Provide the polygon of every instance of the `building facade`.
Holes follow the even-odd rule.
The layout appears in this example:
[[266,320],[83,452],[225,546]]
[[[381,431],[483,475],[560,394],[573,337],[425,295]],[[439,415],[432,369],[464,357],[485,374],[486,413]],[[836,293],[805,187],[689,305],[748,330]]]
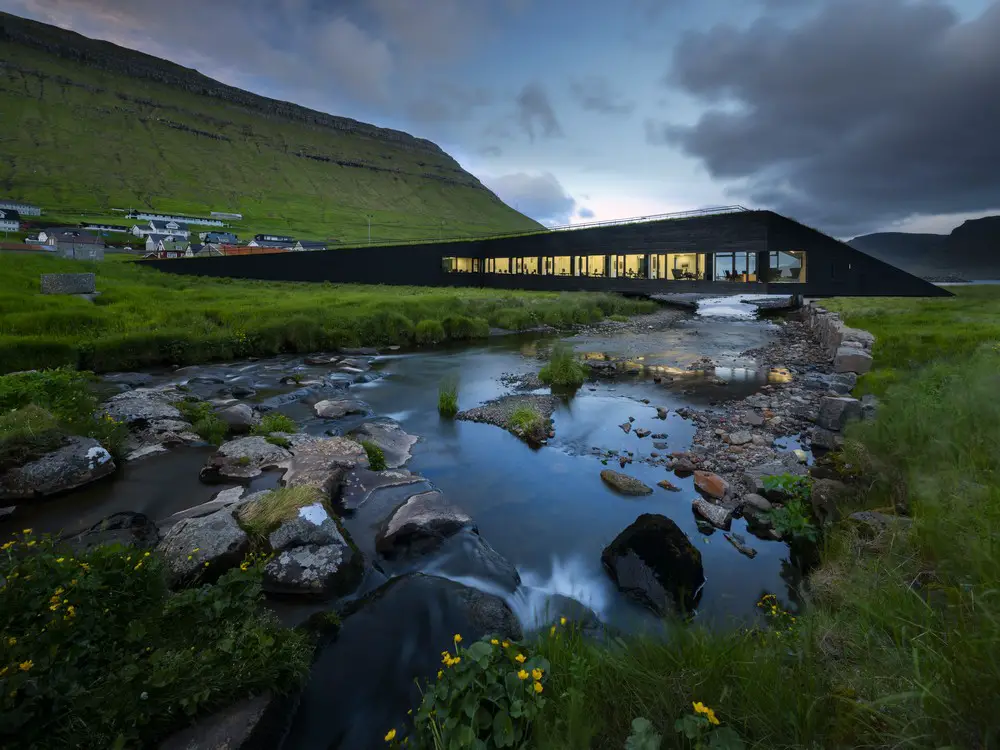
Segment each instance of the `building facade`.
[[0,200],[0,210],[5,210],[14,211],[23,216],[40,216],[42,212],[41,208],[37,206],[23,202],[6,200]]
[[21,225],[19,211],[8,209],[0,209],[0,231],[5,232],[19,232]]
[[782,294],[814,296],[949,296],[947,291],[865,254],[814,229],[773,212],[745,210],[666,217],[657,220],[486,239],[375,247],[361,247],[303,253],[202,259],[154,265],[167,272],[271,280],[442,286],[472,286],[534,290],[605,291],[640,294],[680,292]]

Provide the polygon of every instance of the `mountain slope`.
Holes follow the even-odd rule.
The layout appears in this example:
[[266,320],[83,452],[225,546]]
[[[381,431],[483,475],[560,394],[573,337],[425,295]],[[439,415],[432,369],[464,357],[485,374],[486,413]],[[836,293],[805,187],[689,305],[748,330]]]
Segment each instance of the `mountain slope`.
[[373,240],[539,229],[538,223],[512,210],[435,144],[403,133],[325,114],[230,87],[183,66],[54,27],[0,12],[0,164],[0,197],[22,199],[42,205],[47,214],[113,216],[111,209],[132,207],[202,215],[212,210],[244,213],[245,220],[236,227],[244,231],[279,231],[305,238],[367,239],[369,213]]

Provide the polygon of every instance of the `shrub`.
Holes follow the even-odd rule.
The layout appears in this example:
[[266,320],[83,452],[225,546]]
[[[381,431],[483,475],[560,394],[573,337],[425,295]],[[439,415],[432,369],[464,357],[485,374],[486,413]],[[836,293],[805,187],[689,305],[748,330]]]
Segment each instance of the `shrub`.
[[496,311],[491,317],[491,323],[496,326],[503,329],[517,331],[529,329],[537,325],[536,320],[530,312],[521,308],[506,308]]
[[774,476],[764,477],[765,490],[771,491],[779,489],[785,492],[790,497],[782,506],[773,508],[764,514],[776,532],[784,538],[796,541],[816,542],[819,537],[819,530],[813,523],[810,503],[811,489],[811,482],[808,477],[786,474]]
[[386,461],[383,450],[378,445],[371,441],[364,440],[360,443],[366,452],[369,463],[369,468],[373,471],[382,471],[387,468]]
[[551,349],[549,363],[539,371],[539,379],[544,383],[554,386],[577,388],[585,382],[588,374],[587,368],[575,358],[572,348],[562,343],[558,343]]
[[493,748],[529,746],[532,724],[545,705],[544,693],[550,665],[543,657],[531,654],[525,646],[487,635],[467,648],[460,647],[461,635],[455,634],[454,654],[442,652],[442,667],[435,681],[429,681],[423,690],[423,698],[414,715],[412,746],[421,750],[436,748]]
[[56,368],[66,366],[76,367],[79,361],[79,355],[77,347],[73,341],[53,336],[13,336],[1,335],[0,343],[0,371],[11,372],[36,368]]
[[268,436],[275,432],[286,433],[294,433],[298,431],[298,427],[294,420],[283,414],[276,412],[270,412],[262,417],[261,422],[252,428],[251,435]]
[[543,420],[542,416],[536,407],[530,404],[521,404],[515,408],[509,420],[510,426],[515,430],[527,435],[532,435],[541,429]]
[[271,491],[252,503],[244,504],[240,509],[238,516],[239,524],[251,535],[261,542],[284,522],[294,517],[300,508],[323,502],[322,494],[315,488],[307,486],[283,487]]
[[462,315],[448,315],[443,319],[442,324],[448,338],[460,340],[464,339],[483,338],[489,336],[489,323],[485,319],[476,317],[469,317]]
[[175,404],[184,418],[192,424],[193,431],[209,443],[213,445],[219,445],[223,442],[228,431],[228,425],[216,416],[211,405],[205,402],[184,400]]
[[446,336],[444,328],[440,321],[434,320],[422,320],[415,326],[414,337],[418,344],[435,344],[445,340]]
[[438,410],[440,415],[447,418],[453,418],[458,412],[458,387],[456,382],[452,381],[447,381],[439,386]]
[[260,608],[263,560],[249,560],[211,585],[170,594],[158,555],[118,545],[97,548],[79,555],[57,548],[52,540],[32,538],[30,531],[0,547],[0,572],[5,583],[0,625],[0,745],[11,750],[157,746],[163,737],[202,716],[252,694],[289,691],[306,676],[312,650],[306,635],[280,626],[273,615]]

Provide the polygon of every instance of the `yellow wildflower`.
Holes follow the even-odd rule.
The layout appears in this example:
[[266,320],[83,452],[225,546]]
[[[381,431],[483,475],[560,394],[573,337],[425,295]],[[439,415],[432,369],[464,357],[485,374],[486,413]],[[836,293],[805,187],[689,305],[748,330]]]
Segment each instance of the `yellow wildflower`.
[[26,529],[23,529],[22,533],[25,534],[30,534],[32,531],[31,527]]
[[55,611],[60,607],[59,603],[55,603],[55,604],[50,605],[49,609],[51,610],[49,611]]
[[554,636],[556,631],[556,627],[554,624],[550,629],[550,636]]
[[560,618],[560,624],[564,626],[565,626],[567,622],[567,618],[563,616],[563,617]]
[[510,645],[508,641],[503,641],[501,644],[503,648],[508,648],[509,646]]
[[462,641],[462,637],[460,634],[456,634],[452,637],[455,643],[459,643]]
[[196,553],[200,551],[200,548],[195,548],[191,551],[194,553]]
[[76,585],[77,583],[77,579],[72,579],[70,582],[71,585]]
[[696,702],[692,704],[696,713],[705,715],[709,722],[714,725],[718,725],[720,723],[715,714],[713,709],[704,705],[702,702]]
[[494,645],[499,645],[499,640],[497,639],[491,639],[491,644]]
[[67,613],[69,617],[74,617],[75,615],[75,607],[71,604],[67,609]]
[[12,646],[16,644],[17,640],[15,637],[9,637],[8,640],[8,646]]
[[388,742],[392,741],[396,736],[396,729],[390,729],[385,736],[385,741]]
[[522,654],[518,653],[515,659],[517,662],[522,664],[526,661],[526,657]]
[[536,668],[532,670],[532,675],[533,679],[537,681],[542,679],[543,673],[541,669]]
[[194,558],[193,557],[192,555],[188,555],[187,558],[188,561],[190,561]]
[[442,679],[443,675],[443,670],[439,670],[437,674],[437,677],[439,680]]
[[56,559],[56,562],[61,564],[62,563],[63,563],[65,559],[64,557],[61,557]]
[[27,546],[32,547],[30,546],[35,546],[36,542],[35,540],[32,540],[27,543]]
[[456,665],[461,662],[461,657],[457,657],[453,659],[451,663],[452,665]]
[[204,565],[205,568],[209,567],[209,562],[205,562]]
[[149,557],[151,553],[148,551],[147,550],[144,554],[144,557]]
[[539,682],[535,682],[533,686],[536,693],[540,693],[543,691],[543,687],[541,683]]
[[528,672],[523,669],[521,669],[521,670],[517,672],[517,675],[520,680],[524,680],[528,678],[529,675]]
[[27,660],[19,664],[19,669],[25,672],[29,671],[34,665],[33,660]]
[[15,543],[12,541],[10,541],[0,546],[0,550],[6,551],[7,550],[14,546]]
[[87,563],[80,563],[81,569],[82,567],[85,572],[90,570],[90,565]]
[[54,596],[57,597],[61,595],[65,592],[65,588],[59,587],[54,591]]
[[4,676],[7,672],[8,671],[8,667],[4,666],[3,668],[0,668],[0,677]]

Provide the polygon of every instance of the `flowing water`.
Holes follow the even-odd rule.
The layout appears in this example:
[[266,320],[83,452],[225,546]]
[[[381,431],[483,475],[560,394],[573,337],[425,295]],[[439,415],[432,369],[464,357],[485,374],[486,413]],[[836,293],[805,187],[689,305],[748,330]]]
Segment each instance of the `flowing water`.
[[[420,437],[405,468],[423,476],[476,521],[481,537],[520,572],[521,585],[515,590],[485,573],[474,534],[461,535],[439,552],[410,563],[370,567],[359,595],[369,595],[346,619],[337,640],[320,653],[284,747],[293,748],[378,748],[388,726],[402,727],[406,711],[419,697],[412,679],[432,676],[453,632],[469,627],[447,593],[419,578],[387,580],[411,570],[431,573],[503,596],[527,630],[547,625],[553,605],[572,599],[588,606],[605,623],[625,632],[656,631],[657,618],[619,593],[601,567],[601,550],[643,512],[669,515],[701,551],[706,579],[695,620],[713,628],[732,628],[755,619],[755,602],[767,591],[788,599],[793,574],[785,544],[748,538],[759,555],[748,560],[718,534],[700,532],[691,510],[693,481],[639,460],[654,450],[651,439],[625,433],[618,425],[633,417],[635,426],[667,434],[661,454],[689,448],[695,427],[673,411],[683,405],[709,409],[714,401],[750,393],[788,375],[763,370],[739,352],[770,342],[778,326],[764,321],[684,315],[667,330],[578,335],[566,339],[578,353],[591,360],[614,359],[624,362],[619,378],[590,382],[560,405],[553,416],[555,436],[542,448],[532,448],[496,426],[441,419],[436,410],[439,384],[457,378],[460,410],[511,392],[499,376],[536,373],[553,337],[515,336],[492,339],[487,344],[391,354],[374,360],[375,380],[351,386],[350,395],[369,403],[377,416],[395,419],[408,432]],[[212,449],[190,447],[128,465],[115,479],[25,510],[0,527],[4,537],[12,527],[33,526],[37,532],[79,531],[112,512],[133,509],[158,520],[209,499],[220,487],[200,484],[197,472]],[[300,357],[275,359],[159,374],[158,382],[180,382],[199,374],[254,386],[263,396],[297,387],[277,385],[280,377],[294,371],[306,377],[321,376],[328,368],[304,366]],[[667,478],[683,490],[633,498],[617,495],[600,480],[601,460],[594,450],[634,451],[636,461],[624,470],[652,487]],[[374,532],[400,496],[391,493],[344,522],[365,556],[374,559]],[[311,407],[295,402],[279,407],[312,434],[343,433],[366,420],[356,416],[332,423],[314,417]],[[275,609],[289,624],[326,605],[295,606],[281,603]],[[274,486],[280,477],[272,473],[256,481],[252,489]],[[670,408],[667,420],[657,419],[656,406]],[[746,534],[743,520],[734,520],[733,532]],[[789,439],[777,447],[792,451],[798,444]],[[698,365],[706,355],[715,363],[707,369]],[[221,386],[197,386],[204,396]]]

